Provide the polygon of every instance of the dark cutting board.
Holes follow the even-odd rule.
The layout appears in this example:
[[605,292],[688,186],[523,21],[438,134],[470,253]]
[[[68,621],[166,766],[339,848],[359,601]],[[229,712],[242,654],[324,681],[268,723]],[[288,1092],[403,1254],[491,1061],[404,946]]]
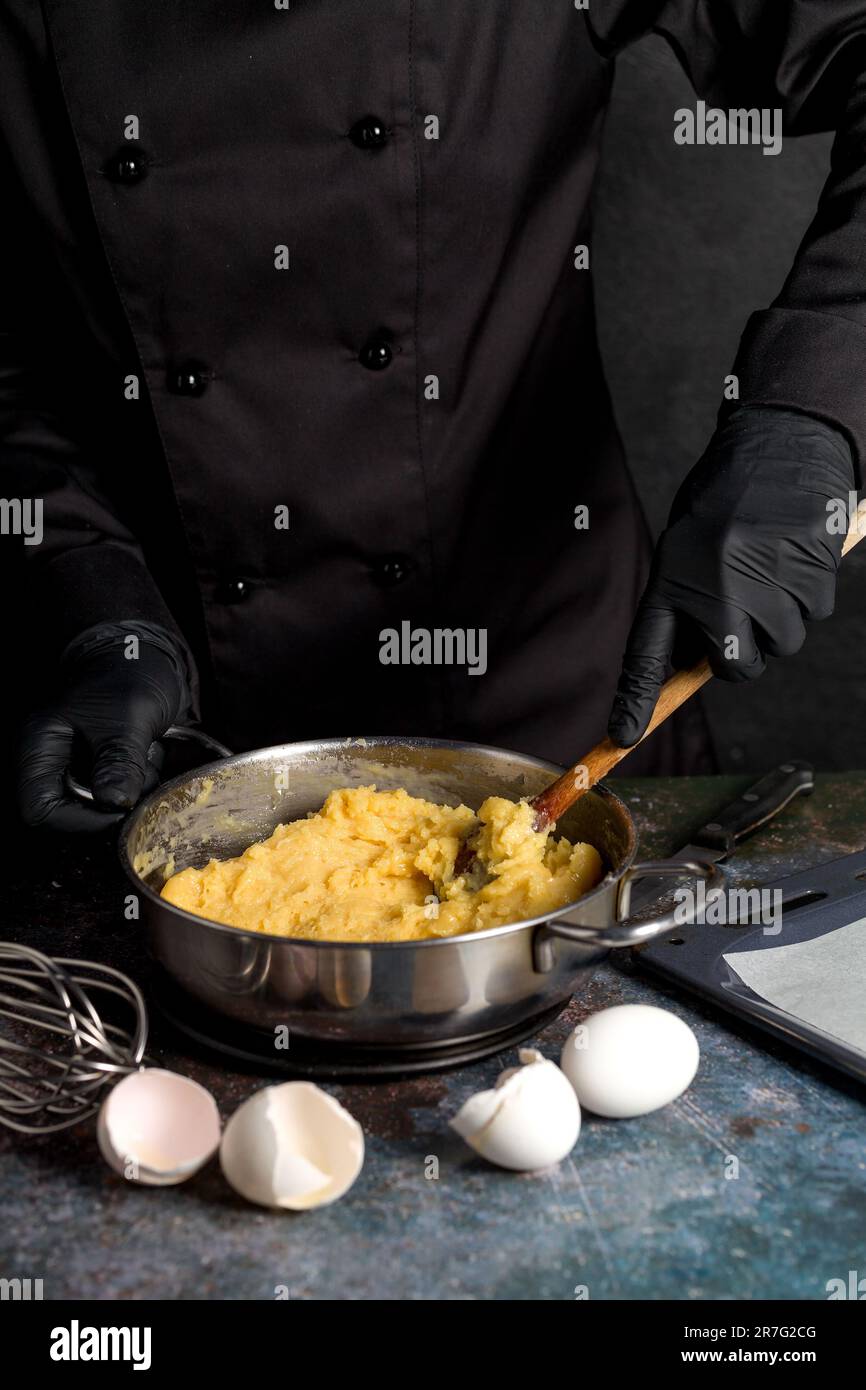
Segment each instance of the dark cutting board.
[[[742,951],[756,951],[813,940],[866,917],[866,849],[791,876],[760,885],[764,889],[782,890],[783,931],[781,935],[766,935],[762,926],[736,924],[684,926],[633,953],[640,968],[656,973],[811,1055],[861,1081],[866,1081],[866,1053],[768,1003],[738,980],[722,957]],[[864,1009],[866,1005],[866,984],[864,980]]]

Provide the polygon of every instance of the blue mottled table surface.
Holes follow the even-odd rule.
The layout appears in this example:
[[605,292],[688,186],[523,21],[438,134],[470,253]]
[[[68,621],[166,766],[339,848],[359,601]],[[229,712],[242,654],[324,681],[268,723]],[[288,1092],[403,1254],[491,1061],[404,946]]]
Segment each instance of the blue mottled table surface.
[[[343,1201],[313,1214],[272,1213],[247,1205],[225,1185],[215,1161],[183,1187],[162,1190],[134,1188],[112,1174],[97,1154],[93,1127],[29,1141],[0,1130],[0,1277],[43,1278],[45,1298],[274,1299],[276,1289],[293,1299],[573,1299],[581,1289],[592,1299],[825,1299],[827,1280],[866,1272],[866,1092],[797,1054],[626,967],[602,966],[587,991],[533,1044],[554,1059],[570,1029],[590,1012],[621,1002],[653,1002],[679,1013],[698,1034],[702,1061],[692,1089],[672,1105],[648,1117],[617,1123],[587,1116],[574,1154],[555,1170],[524,1176],[493,1169],[470,1151],[446,1124],[464,1100],[517,1060],[513,1051],[454,1071],[403,1081],[329,1086],[365,1128],[368,1156],[359,1180]],[[135,926],[122,918],[123,880],[110,842],[50,839],[22,831],[6,845],[0,934],[60,955],[89,956],[117,965],[147,984],[147,966]],[[731,860],[732,882],[750,885],[860,849],[866,844],[866,773],[820,777],[814,796],[797,802]],[[754,778],[721,777],[617,782],[638,823],[644,858],[671,852]],[[163,1064],[191,1074],[214,1091],[225,1117],[265,1079],[222,1060],[185,1055],[183,1044],[155,1019],[150,1052]],[[438,1158],[439,1179],[428,1178],[430,1156]]]

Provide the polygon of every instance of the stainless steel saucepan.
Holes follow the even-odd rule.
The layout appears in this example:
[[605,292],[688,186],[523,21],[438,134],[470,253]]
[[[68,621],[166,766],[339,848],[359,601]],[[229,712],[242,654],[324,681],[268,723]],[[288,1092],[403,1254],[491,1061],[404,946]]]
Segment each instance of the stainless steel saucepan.
[[554,915],[451,938],[400,943],[342,944],[267,936],[209,922],[165,902],[158,893],[168,875],[180,869],[235,855],[282,823],[318,809],[331,789],[375,784],[380,790],[400,788],[435,802],[478,808],[486,796],[529,797],[543,789],[559,771],[554,765],[513,752],[459,742],[381,737],[294,743],[231,756],[182,775],[153,792],[128,818],[119,841],[122,861],[140,899],[151,954],[194,1008],[202,1006],[236,1036],[238,1028],[260,1039],[285,1024],[291,1038],[326,1048],[362,1048],[368,1056],[471,1047],[531,1033],[533,1023],[582,989],[607,953],[670,932],[674,915],[627,923],[631,887],[641,876],[665,874],[700,877],[712,884],[718,871],[709,863],[635,863],[636,835],[629,811],[613,793],[600,786],[579,801],[556,828],[567,837],[595,844],[607,869],[601,883],[577,902]]

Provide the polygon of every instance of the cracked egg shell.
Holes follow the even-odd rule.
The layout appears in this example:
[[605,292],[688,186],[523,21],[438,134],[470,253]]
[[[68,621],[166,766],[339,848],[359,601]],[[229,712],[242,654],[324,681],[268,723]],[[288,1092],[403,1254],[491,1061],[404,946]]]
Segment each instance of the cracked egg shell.
[[477,1153],[499,1166],[518,1171],[533,1171],[556,1164],[570,1153],[579,1136],[581,1119],[579,1103],[570,1082],[556,1065],[534,1049],[520,1049],[520,1066],[503,1072],[494,1088],[472,1096],[449,1123]]
[[214,1098],[206,1089],[191,1079],[170,1071],[157,1068],[144,1068],[128,1075],[113,1087],[100,1109],[97,1125],[97,1138],[100,1150],[107,1163],[127,1180],[153,1186],[173,1185],[185,1181],[201,1168],[214,1154],[220,1143],[220,1118]]
[[227,1123],[220,1148],[220,1163],[228,1183],[248,1201],[267,1207],[306,1210],[334,1202],[352,1186],[363,1165],[364,1141],[362,1128],[338,1101],[311,1082],[294,1081],[264,1088],[245,1101]]

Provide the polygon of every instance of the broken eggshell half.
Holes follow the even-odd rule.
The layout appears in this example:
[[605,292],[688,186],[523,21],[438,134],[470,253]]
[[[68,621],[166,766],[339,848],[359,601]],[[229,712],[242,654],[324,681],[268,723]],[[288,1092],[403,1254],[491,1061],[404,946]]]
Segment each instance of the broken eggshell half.
[[227,1181],[243,1198],[266,1207],[304,1210],[328,1204],[342,1196],[356,1180],[364,1161],[364,1140],[362,1128],[337,1100],[312,1083],[295,1081],[264,1088],[245,1101],[227,1122],[220,1149],[220,1162]]
[[518,1171],[533,1171],[553,1165],[565,1158],[577,1142],[581,1121],[580,1106],[571,1084],[558,1066],[534,1049],[521,1049],[518,1053],[521,1065],[503,1072],[493,1089],[477,1093],[468,1100],[450,1123],[466,1142],[483,1157],[500,1166]]
[[107,1163],[126,1180],[152,1186],[165,1186],[181,1183],[198,1171],[216,1152],[220,1141],[220,1118],[214,1098],[206,1089],[191,1079],[170,1071],[157,1068],[144,1068],[126,1075],[111,1091],[100,1108],[97,1126],[97,1138],[100,1150]]

